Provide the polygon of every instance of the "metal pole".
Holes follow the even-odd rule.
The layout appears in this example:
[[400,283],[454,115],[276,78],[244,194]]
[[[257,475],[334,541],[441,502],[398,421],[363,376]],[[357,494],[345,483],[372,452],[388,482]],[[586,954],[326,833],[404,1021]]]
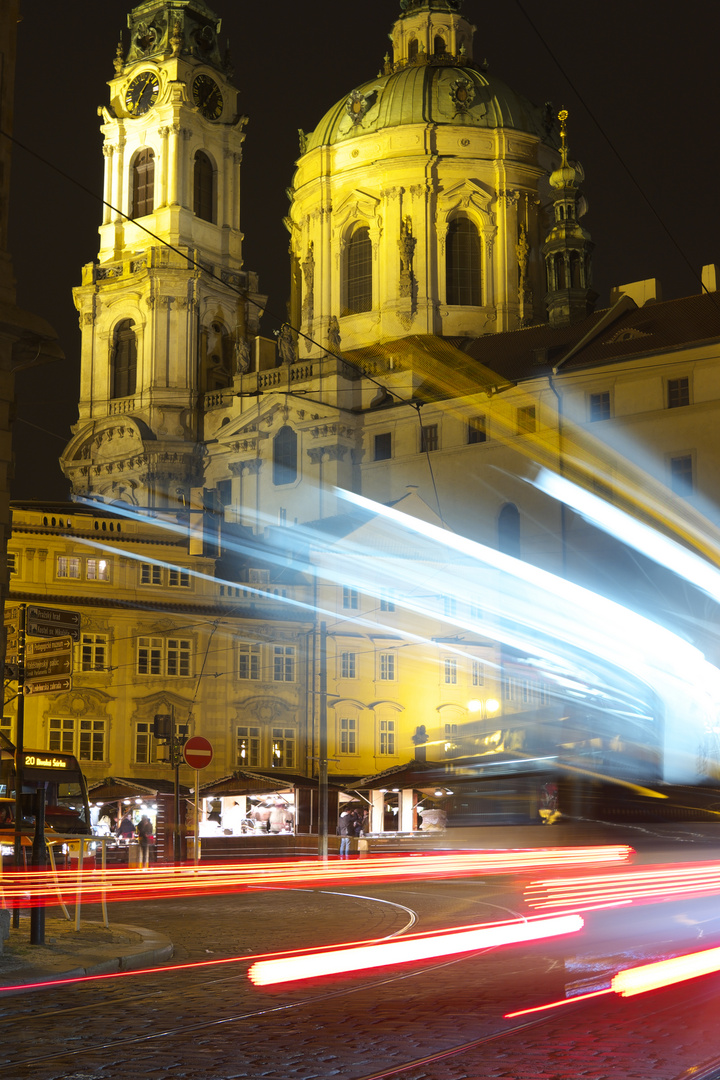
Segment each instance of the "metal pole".
[[[17,721],[15,759],[15,815],[14,860],[16,870],[20,871],[23,867],[22,836],[22,822],[23,818],[22,795],[24,772],[23,750],[24,746],[24,701],[26,604],[20,604],[18,634],[18,680]],[[20,900],[16,899],[13,914],[13,927],[17,929],[20,924]]]
[[[46,783],[38,783],[35,795],[35,830],[32,848],[32,856],[31,865],[35,871],[46,868],[45,811]],[[30,925],[31,930],[30,943],[36,945],[45,945],[45,908],[43,902],[38,902],[31,908]]]
[[200,847],[199,830],[199,770],[195,770],[195,825],[194,856],[195,868],[197,872],[198,867]]
[[177,866],[181,861],[180,824],[179,770],[180,766],[180,743],[176,731],[174,709],[174,705],[171,709],[172,724],[171,743],[172,760],[174,767],[174,824],[173,849],[174,861]]
[[319,687],[320,692],[319,711],[319,805],[318,828],[318,855],[324,860],[328,860],[328,767],[327,744],[327,634],[326,623],[322,622],[320,628],[320,674]]

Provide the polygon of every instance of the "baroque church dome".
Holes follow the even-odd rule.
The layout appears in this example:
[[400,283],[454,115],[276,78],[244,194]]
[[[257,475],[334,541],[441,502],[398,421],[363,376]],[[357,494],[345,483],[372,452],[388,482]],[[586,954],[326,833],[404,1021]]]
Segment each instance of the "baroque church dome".
[[454,57],[434,56],[409,63],[399,69],[362,84],[331,108],[307,139],[307,149],[336,144],[364,133],[370,134],[386,128],[419,124],[458,125],[488,129],[507,128],[546,138],[552,129],[552,118],[545,109],[538,108],[499,79]]

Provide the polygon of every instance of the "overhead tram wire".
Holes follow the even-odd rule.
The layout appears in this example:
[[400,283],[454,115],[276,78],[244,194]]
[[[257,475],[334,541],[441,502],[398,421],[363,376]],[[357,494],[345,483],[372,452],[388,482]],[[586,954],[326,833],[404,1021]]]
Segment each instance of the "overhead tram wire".
[[[322,345],[313,338],[283,319],[250,297],[247,290],[240,289],[227,282],[192,257],[152,231],[138,221],[111,204],[76,178],[0,127],[0,135],[47,167],[99,203],[133,224],[158,243],[177,254],[189,264],[230,290],[249,303],[258,308],[281,327],[287,325],[298,337],[322,350],[326,356],[331,357],[347,365],[352,366],[344,357]],[[394,390],[389,392],[386,386],[369,374],[363,371],[363,377],[399,403],[416,409],[422,439],[422,424],[420,414],[420,404],[411,398],[403,398]],[[440,519],[445,523],[441,512],[433,466],[428,456],[428,463]],[[258,391],[258,397],[263,391]]]
[[707,288],[690,259],[661,214],[655,206],[604,128],[598,117],[581,92],[524,6],[522,0],[515,0],[516,5],[540,41],[555,65],[605,141],[632,184],[691,273],[694,279],[700,283],[702,292],[713,297],[713,301],[717,306],[720,302],[717,292],[713,292]]

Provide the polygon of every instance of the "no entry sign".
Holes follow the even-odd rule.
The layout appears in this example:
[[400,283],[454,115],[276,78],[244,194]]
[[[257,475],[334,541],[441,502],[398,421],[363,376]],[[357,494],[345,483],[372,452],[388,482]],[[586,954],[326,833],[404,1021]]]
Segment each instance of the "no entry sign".
[[211,763],[213,756],[213,749],[211,744],[208,740],[201,736],[193,736],[184,744],[184,757],[187,765],[194,769],[198,770],[207,766]]

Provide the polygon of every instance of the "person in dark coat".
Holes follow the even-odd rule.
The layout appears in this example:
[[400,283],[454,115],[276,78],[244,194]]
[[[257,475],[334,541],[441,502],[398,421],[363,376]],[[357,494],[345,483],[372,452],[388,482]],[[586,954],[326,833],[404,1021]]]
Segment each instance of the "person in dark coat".
[[140,867],[143,869],[148,868],[149,862],[149,848],[153,835],[153,828],[152,823],[147,815],[143,815],[137,827],[137,833],[140,849]]
[[340,816],[337,827],[337,835],[340,836],[340,857],[345,858],[349,857],[350,851],[350,844],[351,838],[355,835],[354,826],[354,820],[350,811],[344,810]]

